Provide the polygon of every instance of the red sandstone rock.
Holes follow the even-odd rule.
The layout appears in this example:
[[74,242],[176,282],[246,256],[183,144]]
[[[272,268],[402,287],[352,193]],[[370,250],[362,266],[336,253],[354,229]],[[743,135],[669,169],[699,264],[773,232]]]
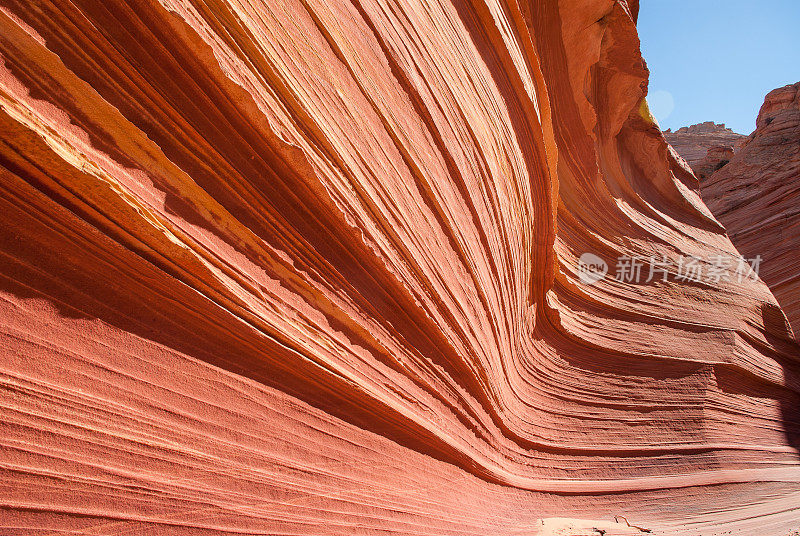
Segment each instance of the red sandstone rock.
[[749,137],[745,146],[723,167],[702,184],[702,194],[709,207],[725,226],[735,246],[747,257],[762,256],[760,275],[768,285],[786,313],[796,336],[800,334],[800,203],[797,198],[800,194],[800,82],[774,90],[767,95],[758,116],[756,129]]
[[698,175],[701,181],[709,171],[714,172],[714,166],[719,164],[726,158],[721,153],[734,152],[738,150],[747,137],[734,132],[723,124],[718,124],[710,121],[687,127],[683,127],[673,132],[669,129],[663,133],[665,138]]
[[729,145],[724,145],[720,146],[713,146],[708,149],[705,157],[698,161],[692,166],[693,170],[701,182],[701,191],[702,189],[702,181],[724,166],[728,164],[735,154],[734,148]]
[[[610,535],[636,533],[635,525],[662,534],[783,534],[797,525],[800,496],[799,351],[768,288],[760,281],[688,281],[675,278],[679,259],[738,253],[696,192],[697,181],[667,146],[645,105],[647,70],[638,50],[635,1],[449,2],[338,1],[4,0],[0,15],[0,342],[2,357],[0,534],[543,534],[600,527]],[[613,266],[620,255],[667,260],[668,280],[581,282],[579,257],[589,251]]]

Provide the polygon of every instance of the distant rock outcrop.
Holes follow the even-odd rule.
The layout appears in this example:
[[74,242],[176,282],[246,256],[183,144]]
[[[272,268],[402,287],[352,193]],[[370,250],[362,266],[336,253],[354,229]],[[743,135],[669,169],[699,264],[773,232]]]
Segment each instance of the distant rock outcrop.
[[736,148],[729,145],[716,145],[709,148],[705,157],[696,162],[692,166],[693,170],[697,176],[701,181],[723,167],[728,164],[735,154]]
[[666,139],[696,173],[701,180],[726,163],[747,137],[734,131],[722,124],[718,124],[708,121],[687,127],[683,127],[673,132],[669,129],[664,132]]
[[701,183],[702,197],[714,214],[725,226],[735,246],[746,257],[762,256],[760,275],[771,289],[788,317],[796,336],[800,335],[800,82],[774,90],[767,95],[758,116],[756,129],[747,139],[740,151],[730,157],[730,162]]

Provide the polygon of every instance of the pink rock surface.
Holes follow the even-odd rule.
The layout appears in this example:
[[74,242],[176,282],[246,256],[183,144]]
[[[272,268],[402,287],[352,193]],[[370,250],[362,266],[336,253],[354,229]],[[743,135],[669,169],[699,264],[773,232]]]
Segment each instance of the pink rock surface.
[[703,188],[702,181],[709,177],[714,173],[729,163],[735,154],[735,148],[729,145],[711,146],[707,152],[705,157],[700,160],[693,165],[693,170],[701,182],[701,193]]
[[[4,0],[0,9],[0,473],[0,531],[3,535],[234,534],[592,534],[595,526],[613,534],[786,534],[800,518],[800,353],[775,299],[761,280],[696,282],[677,279],[673,267],[686,256],[739,255],[696,192],[697,181],[666,143],[646,108],[647,71],[638,47],[635,1],[450,2],[371,0],[217,0]],[[579,257],[589,251],[613,266],[620,255],[670,260],[669,279],[644,282],[608,278],[582,284]]]
[[735,246],[748,257],[762,257],[760,275],[769,286],[788,317],[796,336],[800,334],[800,83],[776,89],[768,94],[757,118],[757,127],[747,140],[743,148],[723,167],[702,184],[702,195],[715,215],[725,226]]
[[[714,171],[713,165],[718,164],[722,161],[714,152],[729,151],[733,152],[738,149],[747,137],[741,134],[736,133],[724,124],[718,124],[710,121],[686,127],[682,127],[673,132],[669,129],[663,133],[667,141],[690,166],[698,175],[701,180]],[[709,159],[713,160],[713,163],[709,163]]]

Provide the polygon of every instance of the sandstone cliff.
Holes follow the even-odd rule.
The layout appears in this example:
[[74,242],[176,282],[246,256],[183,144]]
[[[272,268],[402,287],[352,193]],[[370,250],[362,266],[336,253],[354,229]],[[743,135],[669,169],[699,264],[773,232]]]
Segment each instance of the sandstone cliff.
[[683,127],[673,132],[669,129],[663,133],[667,141],[686,161],[701,180],[708,176],[725,164],[742,145],[748,136],[737,134],[723,124],[718,124],[709,121],[687,127]]
[[[0,12],[0,476],[0,531],[4,534],[565,534],[640,534],[644,528],[662,534],[785,534],[797,525],[800,502],[800,352],[769,289],[758,278],[687,278],[687,261],[709,273],[717,258],[738,259],[738,252],[697,194],[697,181],[668,147],[644,103],[648,72],[639,52],[635,1],[246,0],[3,0]],[[605,262],[610,272],[586,283],[586,265],[597,271]],[[634,263],[657,277],[637,277],[621,269]]]
[[767,95],[757,118],[757,127],[737,154],[731,157],[729,163],[711,175],[701,186],[702,196],[715,215],[725,226],[735,246],[748,257],[762,257],[760,275],[768,285],[786,313],[796,335],[800,335],[800,203],[798,199],[800,192],[800,82],[774,90]]

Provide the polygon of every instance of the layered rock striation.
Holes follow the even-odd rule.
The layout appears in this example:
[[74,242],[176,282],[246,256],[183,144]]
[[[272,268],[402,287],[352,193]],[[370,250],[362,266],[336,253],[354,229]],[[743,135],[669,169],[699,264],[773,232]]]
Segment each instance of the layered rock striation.
[[639,52],[635,1],[450,2],[371,0],[339,1],[3,0],[0,10],[0,442],[0,531],[4,534],[542,534],[563,529],[592,534],[592,522],[563,523],[552,518],[605,519],[605,531],[692,534],[734,530],[783,535],[797,524],[800,495],[800,353],[775,298],[760,279],[689,277],[687,261],[707,273],[717,257],[737,259],[740,254],[697,194],[697,180],[669,148],[646,107],[647,70]]
[[760,276],[767,283],[788,317],[796,336],[800,334],[800,205],[797,200],[800,193],[800,83],[776,89],[767,95],[757,118],[757,128],[749,137],[741,150],[731,157],[729,163],[712,174],[701,186],[702,196],[715,215],[725,226],[735,246],[748,257],[761,259]]
[[710,121],[680,128],[673,132],[669,128],[663,133],[668,142],[689,165],[701,180],[708,176],[727,163],[736,151],[745,143],[747,136],[735,132],[723,124],[718,124]]

